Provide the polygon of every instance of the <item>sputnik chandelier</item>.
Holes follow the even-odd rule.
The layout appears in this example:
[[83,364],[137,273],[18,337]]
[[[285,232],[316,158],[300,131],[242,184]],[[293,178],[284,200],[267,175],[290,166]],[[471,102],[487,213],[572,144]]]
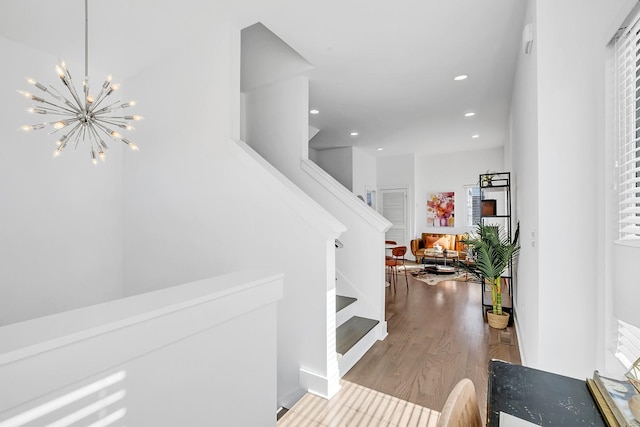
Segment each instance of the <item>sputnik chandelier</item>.
[[21,130],[28,131],[37,130],[53,127],[51,134],[58,133],[64,134],[56,141],[57,147],[53,153],[54,157],[59,156],[68,145],[73,145],[76,150],[80,142],[87,144],[89,149],[92,162],[97,165],[97,159],[105,160],[105,152],[108,148],[107,144],[104,139],[115,141],[119,140],[135,151],[139,150],[137,146],[131,141],[121,135],[118,130],[133,130],[132,122],[143,118],[136,115],[126,115],[123,110],[135,105],[135,101],[123,102],[119,100],[113,101],[106,99],[119,89],[119,84],[111,84],[111,76],[107,77],[96,96],[91,94],[88,73],[88,0],[85,0],[85,76],[82,90],[77,92],[70,73],[64,61],[56,66],[56,72],[69,93],[66,97],[51,85],[46,86],[32,79],[26,80],[45,94],[40,97],[25,91],[17,91],[35,103],[28,111],[33,114],[55,116],[53,121],[21,126]]

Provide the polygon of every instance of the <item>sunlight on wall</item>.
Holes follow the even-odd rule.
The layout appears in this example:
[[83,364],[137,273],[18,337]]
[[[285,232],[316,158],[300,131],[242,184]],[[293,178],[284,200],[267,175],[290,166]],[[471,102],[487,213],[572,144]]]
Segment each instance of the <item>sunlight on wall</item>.
[[[120,371],[92,383],[55,398],[25,411],[4,421],[0,422],[0,427],[19,427],[33,422],[37,425],[46,425],[50,427],[62,427],[71,425],[90,416],[97,416],[97,421],[86,425],[90,427],[103,427],[112,425],[126,415],[126,409],[124,402],[126,391],[121,384],[126,376],[126,371]],[[108,389],[115,386],[116,390],[110,393]],[[97,400],[92,402],[97,396]]]

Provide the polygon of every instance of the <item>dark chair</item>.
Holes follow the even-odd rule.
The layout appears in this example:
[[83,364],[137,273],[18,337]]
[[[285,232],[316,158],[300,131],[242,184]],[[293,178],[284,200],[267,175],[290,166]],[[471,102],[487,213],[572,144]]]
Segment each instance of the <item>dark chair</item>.
[[397,275],[398,267],[401,266],[404,268],[405,278],[408,290],[408,281],[407,272],[405,264],[405,255],[407,250],[407,246],[399,246],[392,248],[392,256],[385,259],[385,264],[390,274],[392,283],[395,291],[396,289]]

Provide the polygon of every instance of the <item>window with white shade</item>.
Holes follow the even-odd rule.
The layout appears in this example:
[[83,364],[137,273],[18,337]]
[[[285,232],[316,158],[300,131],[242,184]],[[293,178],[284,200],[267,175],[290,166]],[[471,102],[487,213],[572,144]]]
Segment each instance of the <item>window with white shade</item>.
[[[615,53],[614,85],[616,105],[616,175],[618,226],[617,244],[619,248],[630,245],[625,250],[637,251],[640,246],[640,7],[636,7],[613,41]],[[628,274],[624,274],[627,270],[620,270],[622,274],[614,275],[613,291],[614,309],[618,326],[618,332],[615,356],[627,368],[640,357],[640,329],[634,320],[635,325],[622,321],[637,318],[629,315],[629,308],[622,303],[636,300],[634,296],[636,279]]]
[[480,196],[480,188],[477,186],[465,186],[466,194],[466,226],[471,227],[477,225],[480,221],[480,207],[481,203]]
[[619,203],[619,241],[623,243],[640,246],[640,73],[640,20],[637,14],[627,27],[620,31],[615,43],[617,118],[617,166]]
[[616,352],[616,356],[628,370],[634,362],[640,357],[640,329],[623,321],[618,321],[618,336]]

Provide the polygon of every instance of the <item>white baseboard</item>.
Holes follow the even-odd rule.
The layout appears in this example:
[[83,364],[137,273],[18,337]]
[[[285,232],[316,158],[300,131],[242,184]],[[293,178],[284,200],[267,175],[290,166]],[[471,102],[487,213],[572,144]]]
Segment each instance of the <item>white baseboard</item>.
[[296,390],[278,399],[278,405],[285,408],[290,409],[306,394],[306,391],[302,389],[296,389]]
[[333,378],[327,378],[327,377],[302,368],[299,369],[299,376],[300,386],[305,390],[311,393],[326,399],[329,399],[337,393],[341,387],[339,381],[339,377]]
[[387,322],[385,321],[381,321],[378,325],[376,329],[378,330],[378,340],[383,340],[388,336],[387,327]]
[[519,352],[522,366],[528,366],[526,357],[525,352],[521,344],[521,340],[520,339],[521,335],[521,331],[520,329],[518,320],[516,314],[515,316],[516,311],[514,306],[513,315],[513,324],[516,331],[516,344],[518,347]]

